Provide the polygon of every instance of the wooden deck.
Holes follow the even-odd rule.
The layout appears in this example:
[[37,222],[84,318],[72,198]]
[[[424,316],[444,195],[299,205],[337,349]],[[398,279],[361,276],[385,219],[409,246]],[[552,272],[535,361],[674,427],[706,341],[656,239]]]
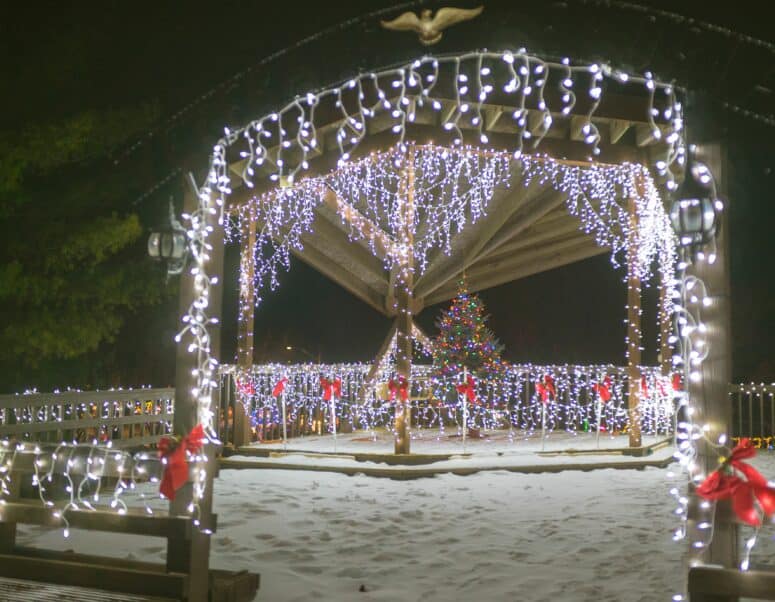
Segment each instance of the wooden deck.
[[57,585],[7,578],[0,578],[0,600],[7,602],[140,602],[171,602],[173,598],[164,598],[132,595],[81,587]]

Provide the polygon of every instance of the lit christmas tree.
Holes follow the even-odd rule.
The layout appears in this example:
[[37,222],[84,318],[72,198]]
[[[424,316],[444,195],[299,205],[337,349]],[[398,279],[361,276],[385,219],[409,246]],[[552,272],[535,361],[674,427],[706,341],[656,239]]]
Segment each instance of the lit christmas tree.
[[439,333],[435,341],[434,364],[438,376],[448,378],[458,377],[466,366],[469,373],[478,378],[489,378],[499,373],[503,366],[503,361],[500,357],[503,347],[485,325],[489,317],[484,314],[484,305],[478,295],[469,293],[464,279],[459,282],[458,295],[453,301],[449,309],[445,311],[437,322]]

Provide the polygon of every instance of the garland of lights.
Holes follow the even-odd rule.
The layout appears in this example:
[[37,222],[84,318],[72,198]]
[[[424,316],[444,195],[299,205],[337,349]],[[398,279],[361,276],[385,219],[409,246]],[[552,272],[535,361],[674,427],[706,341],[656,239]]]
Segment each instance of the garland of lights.
[[[517,53],[480,51],[436,58],[427,56],[405,65],[361,75],[339,85],[298,97],[279,109],[236,130],[228,130],[214,146],[204,183],[196,188],[198,204],[192,213],[185,215],[195,297],[183,317],[183,326],[174,339],[197,357],[191,394],[197,405],[198,418],[210,443],[217,442],[213,425],[212,394],[217,385],[218,363],[212,354],[209,328],[219,321],[209,310],[212,287],[219,283],[208,271],[214,219],[223,225],[226,200],[232,191],[228,152],[243,157],[242,181],[250,188],[258,171],[268,169],[269,181],[288,188],[276,194],[268,215],[293,213],[280,232],[280,218],[271,218],[262,224],[263,242],[271,241],[277,255],[260,274],[276,286],[274,265],[287,265],[287,251],[294,248],[310,219],[313,200],[319,202],[324,183],[352,193],[358,180],[351,175],[361,170],[360,182],[391,178],[382,165],[364,179],[365,163],[348,164],[374,117],[390,116],[399,156],[407,156],[406,128],[424,108],[444,113],[443,129],[453,134],[455,164],[448,161],[439,147],[418,148],[420,171],[438,169],[443,160],[445,172],[472,175],[475,184],[441,206],[422,205],[416,219],[441,217],[443,227],[414,249],[420,262],[416,269],[424,269],[424,252],[432,247],[447,248],[452,226],[463,227],[463,206],[474,220],[485,211],[493,188],[504,181],[507,154],[481,151],[474,159],[471,148],[463,146],[463,129],[473,129],[481,146],[490,143],[484,128],[485,104],[497,85],[517,108],[511,116],[516,129],[510,161],[518,161],[528,178],[548,178],[562,190],[567,189],[585,228],[617,250],[630,232],[602,226],[609,216],[589,209],[584,198],[591,195],[617,215],[612,189],[630,186],[634,177],[648,175],[642,166],[626,165],[619,169],[592,168],[602,181],[589,180],[589,170],[569,170],[549,158],[523,156],[523,148],[535,149],[549,129],[555,115],[570,115],[579,94],[587,94],[592,101],[581,131],[592,157],[599,154],[600,133],[592,120],[605,93],[606,81],[643,86],[649,94],[645,117],[654,138],[666,141],[668,151],[653,166],[671,190],[676,188],[673,168],[684,163],[682,107],[672,85],[657,81],[651,73],[634,77],[603,64],[572,65],[567,58],[558,63],[541,59],[520,49]],[[120,493],[132,487],[144,456],[131,456],[96,443],[84,446],[62,443],[51,452],[25,442],[13,446],[6,441],[0,452],[0,480],[4,494],[16,459],[27,453],[35,454],[36,482],[39,486],[60,472],[69,484],[70,500],[62,510],[52,509],[59,518],[86,501],[72,478],[76,455],[85,447],[89,458],[118,461],[117,472],[132,474],[129,480],[120,479],[109,505],[123,512]],[[314,109],[327,98],[333,98],[343,117],[335,135],[341,171],[326,180],[301,178],[323,145],[315,126]],[[658,214],[649,222],[658,200],[654,189],[637,195],[639,216],[645,225],[637,237],[639,269],[647,274],[645,259],[660,249],[660,270],[664,277],[668,264],[665,237]],[[204,495],[206,452],[191,457],[196,467],[190,512],[197,522],[199,500]],[[399,283],[406,282],[405,247],[388,244],[387,263],[400,262]],[[453,103],[435,96],[435,89],[444,78],[454,87]],[[391,216],[390,198],[385,205],[369,205],[372,218]],[[525,108],[528,95],[536,99],[541,128],[531,127],[535,110]],[[545,93],[551,85],[560,90],[560,104],[552,107]],[[417,222],[401,218],[394,224],[404,230]],[[262,197],[251,205],[268,209],[269,197]],[[87,470],[87,479],[99,482],[101,473]],[[352,234],[356,238],[365,232],[357,227]],[[61,468],[57,463],[63,456],[69,458]]]
[[[625,432],[628,428],[626,368],[607,366],[541,366],[528,365],[506,365],[496,377],[475,379],[477,403],[468,405],[468,424],[485,430],[518,429],[526,438],[541,430],[542,402],[535,381],[550,374],[555,384],[555,393],[546,407],[546,432],[560,430],[575,434],[600,430],[605,433]],[[323,426],[332,424],[330,407],[334,408],[336,423],[348,422],[352,430],[370,430],[393,427],[395,406],[388,390],[388,381],[395,377],[388,367],[379,377],[380,382],[371,385],[366,380],[371,364],[358,363],[327,365],[308,364],[296,365],[270,364],[243,369],[236,366],[222,366],[224,373],[234,376],[238,398],[258,431],[282,425],[282,404],[273,393],[278,381],[283,380],[288,423],[303,424],[305,429],[323,431]],[[461,429],[462,399],[451,395],[459,381],[458,376],[440,377],[430,365],[412,365],[410,399],[414,417],[413,436],[422,437],[424,431],[438,429],[440,436],[449,425]],[[675,397],[682,394],[673,389],[670,379],[661,375],[658,368],[642,367],[645,393],[640,402],[643,431],[654,435],[671,433],[673,429]],[[334,376],[341,380],[341,396],[337,397],[333,406],[323,396],[319,378]],[[611,398],[598,407],[595,387],[608,377]]]
[[[404,226],[401,198],[400,175],[408,161],[415,165],[415,211],[410,228],[413,245],[411,252],[416,262],[415,271],[421,273],[426,269],[428,250],[438,248],[449,254],[452,233],[461,231],[468,222],[474,223],[486,213],[487,205],[496,187],[507,183],[509,174],[516,171],[521,173],[524,187],[538,181],[566,194],[567,211],[580,220],[582,230],[593,236],[598,245],[612,248],[612,262],[618,267],[621,255],[630,244],[637,249],[635,270],[638,277],[647,281],[656,258],[663,283],[671,287],[675,253],[675,237],[654,183],[644,166],[627,163],[615,166],[594,164],[587,168],[566,164],[543,155],[522,155],[515,160],[510,152],[488,151],[472,147],[453,149],[431,145],[411,146],[407,149],[399,146],[346,165],[324,176],[304,179],[296,185],[269,192],[235,208],[227,227],[227,236],[231,241],[243,235],[251,222],[260,225],[253,250],[254,298],[240,300],[244,304],[261,302],[260,291],[267,282],[273,291],[278,285],[278,268],[290,269],[291,250],[303,249],[302,235],[312,232],[316,209],[332,191],[337,197],[337,209],[342,223],[349,226],[350,239],[365,239],[375,257],[378,238],[384,249],[385,269],[406,265],[409,250],[398,235]],[[634,229],[628,211],[619,204],[619,198],[634,198],[638,218]],[[243,261],[240,267],[240,282],[249,280],[250,265]]]

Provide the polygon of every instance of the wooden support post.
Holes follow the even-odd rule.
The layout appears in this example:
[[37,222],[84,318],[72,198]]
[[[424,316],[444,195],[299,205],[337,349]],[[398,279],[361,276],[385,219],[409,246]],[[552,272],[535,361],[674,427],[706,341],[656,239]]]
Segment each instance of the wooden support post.
[[[255,292],[254,278],[255,269],[256,222],[251,218],[241,235],[240,275],[240,288],[238,322],[238,355],[237,359],[238,367],[243,370],[249,370],[253,363],[254,334]],[[240,399],[239,393],[237,393],[234,414],[233,444],[235,448],[245,445],[251,441],[250,430],[250,420]]]
[[665,309],[671,301],[669,297],[670,291],[668,288],[668,282],[661,282],[658,313],[659,319],[659,362],[661,369],[661,373],[663,377],[669,377],[672,370],[672,352],[669,340],[672,328],[670,312],[666,311]]
[[[720,144],[700,145],[697,150],[697,158],[709,167],[714,177],[719,197],[724,202],[724,210],[719,214],[720,226],[719,235],[716,241],[716,257],[713,263],[709,262],[708,249],[705,261],[695,261],[687,270],[687,274],[696,276],[705,283],[710,303],[702,306],[702,317],[707,329],[705,336],[708,355],[699,367],[687,366],[687,370],[699,370],[701,379],[687,379],[688,394],[695,411],[693,418],[698,423],[709,427],[706,435],[709,440],[715,442],[721,434],[730,435],[732,430],[732,406],[728,398],[728,386],[731,376],[731,352],[732,346],[730,312],[728,200],[726,188],[725,160]],[[738,560],[738,529],[728,500],[717,502],[716,515],[712,540],[702,560],[707,564],[717,564],[729,568],[736,567]],[[707,474],[718,467],[718,451],[700,440],[698,444],[698,463]],[[688,512],[689,542],[703,537],[696,536],[696,506],[702,501],[692,494]]]
[[[628,271],[627,286],[627,363],[628,385],[629,433],[629,447],[641,447],[642,443],[641,432],[641,418],[639,405],[641,400],[641,376],[640,372],[641,354],[641,284],[637,269],[637,231],[638,221],[635,198],[631,198],[628,202],[628,207],[630,223],[630,238],[627,249],[627,267]],[[640,181],[635,188],[641,190]]]
[[[415,185],[414,146],[410,145],[405,156],[407,164],[401,179],[402,189],[398,196],[398,202],[402,204],[401,213],[402,217],[399,238],[407,253],[405,262],[400,267],[396,281],[396,294],[397,306],[396,329],[397,335],[396,368],[398,375],[406,380],[409,392],[411,389],[412,333],[413,316],[412,292],[413,284],[413,245],[412,226],[414,219],[414,189]],[[395,454],[410,454],[410,444],[411,400],[402,401],[398,396],[397,401],[395,419],[395,441],[394,450]]]
[[[199,529],[193,529],[190,538],[172,536],[168,538],[167,571],[190,574],[187,602],[207,602],[209,589],[209,560],[210,538]],[[184,339],[178,344],[176,366],[176,390],[173,426],[174,435],[185,436],[200,420],[197,400],[191,392],[195,382],[192,370],[197,367],[197,354],[187,352],[188,341]],[[209,214],[205,217],[213,228],[208,240],[213,245],[207,266],[208,274],[218,277],[218,284],[211,289],[209,304],[209,315],[220,316],[222,307],[223,259],[224,236],[223,229],[217,222],[217,216]],[[201,525],[206,528],[211,522],[214,471],[216,467],[215,452],[212,445],[205,445],[207,459],[204,495],[199,501]],[[178,491],[174,500],[170,502],[170,515],[189,515],[188,508],[193,500],[193,483],[187,483]],[[184,271],[180,283],[180,314],[185,314],[195,297],[194,278],[189,271]],[[212,323],[209,327],[211,355],[220,360],[220,326]],[[184,201],[184,212],[192,213],[197,209],[198,201],[195,191],[186,183]]]

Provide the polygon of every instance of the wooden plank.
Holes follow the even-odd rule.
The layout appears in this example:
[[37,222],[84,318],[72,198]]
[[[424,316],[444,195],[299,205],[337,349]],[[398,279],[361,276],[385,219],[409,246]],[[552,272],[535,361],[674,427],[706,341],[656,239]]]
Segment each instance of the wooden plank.
[[144,571],[125,568],[118,564],[108,566],[45,558],[34,558],[0,553],[0,576],[65,585],[88,587],[112,591],[177,598],[183,598],[188,595],[189,577],[182,573]]
[[[167,516],[158,514],[150,515],[143,511],[131,510],[122,515],[115,511],[107,511],[67,510],[66,517],[70,528],[129,534],[144,535],[151,537],[172,537],[189,538],[191,533],[192,525],[190,518]],[[41,503],[29,502],[8,502],[0,508],[0,521],[7,523],[31,524],[57,528],[64,527],[65,523],[62,519],[54,517],[52,510]]]
[[763,571],[749,571],[743,572],[737,569],[728,569],[706,566],[700,566],[689,569],[688,579],[688,589],[691,602],[719,602],[733,600],[743,597],[764,600],[775,600],[775,573]]
[[105,402],[130,401],[144,401],[164,399],[174,400],[175,394],[175,388],[150,388],[146,389],[134,389],[110,391],[95,391],[48,393],[38,393],[26,395],[0,395],[0,409],[13,408],[22,408],[64,404],[83,404]]
[[612,144],[615,144],[619,142],[624,134],[631,128],[632,122],[614,119],[609,122],[609,139]]
[[536,198],[543,189],[540,184],[534,183],[527,187],[523,186],[518,180],[509,193],[492,199],[486,215],[482,215],[477,222],[470,224],[452,240],[452,251],[448,256],[439,250],[425,271],[415,283],[415,294],[418,299],[423,298],[462,272],[475,261],[478,254],[520,207],[524,206],[530,199]]
[[45,422],[23,423],[7,426],[0,426],[0,437],[4,436],[27,433],[38,433],[65,429],[69,431],[105,426],[110,427],[140,424],[170,423],[173,419],[175,414],[140,414],[117,418],[109,418],[103,419],[95,418]]
[[143,602],[177,602],[180,600],[174,598],[128,594],[75,586],[67,586],[7,578],[0,578],[0,599],[4,602]]
[[474,261],[478,261],[494,253],[499,247],[512,240],[538,221],[565,202],[567,196],[562,192],[549,188],[540,195],[531,199],[516,211],[513,217],[479,252]]
[[[731,287],[730,282],[729,232],[728,224],[730,205],[727,183],[725,148],[719,143],[699,145],[697,159],[706,163],[715,179],[718,194],[725,207],[719,215],[719,234],[716,240],[716,262],[696,261],[687,268],[687,276],[696,276],[705,283],[710,302],[708,306],[702,305],[702,319],[708,327],[705,337],[708,355],[699,367],[700,380],[687,379],[687,389],[695,411],[694,422],[709,425],[704,440],[699,440],[697,462],[701,470],[707,474],[718,467],[718,451],[710,442],[716,442],[721,434],[729,435],[733,432],[732,407],[728,399],[727,387],[731,379],[732,340],[730,310]],[[731,568],[738,565],[740,539],[729,500],[717,501],[713,537],[703,557],[703,561]],[[701,501],[696,495],[691,495],[688,514],[689,542],[703,539],[705,532],[697,530],[697,523],[707,520],[698,505]]]
[[[631,448],[640,447],[642,443],[640,406],[642,393],[641,388],[641,348],[642,344],[641,327],[641,282],[637,272],[638,254],[637,242],[636,238],[638,230],[638,218],[635,198],[631,198],[628,202],[630,237],[627,248],[627,358],[628,394],[627,394],[629,418],[629,444]],[[639,179],[635,187],[643,186]]]

